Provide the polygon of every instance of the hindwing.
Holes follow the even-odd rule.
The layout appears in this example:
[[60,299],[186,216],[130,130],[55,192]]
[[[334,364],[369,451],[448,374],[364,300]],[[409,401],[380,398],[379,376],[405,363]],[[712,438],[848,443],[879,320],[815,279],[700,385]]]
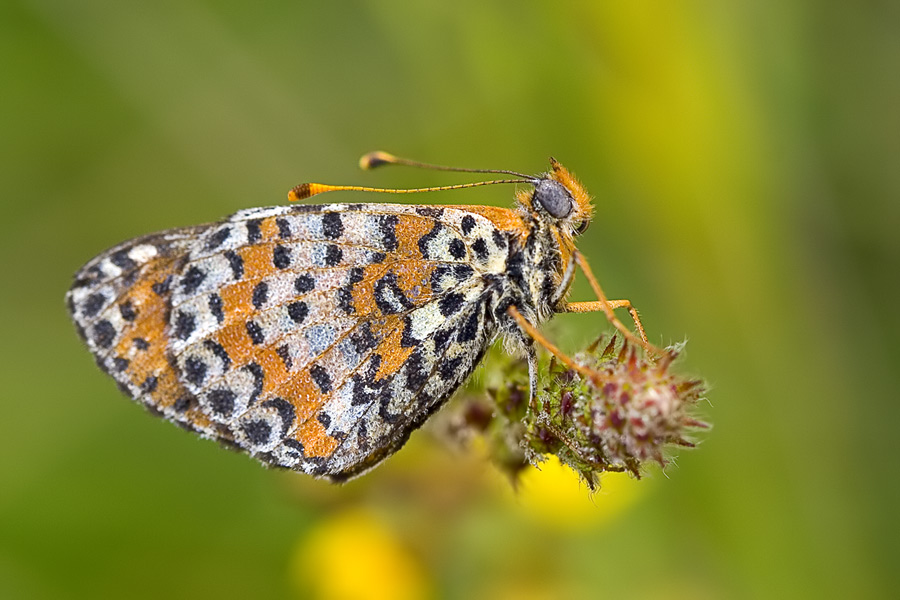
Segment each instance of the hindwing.
[[508,240],[488,218],[464,208],[431,208],[378,204],[340,204],[265,208],[242,211],[221,223],[169,231],[127,242],[95,258],[80,271],[68,296],[70,312],[101,367],[131,396],[174,422],[239,448],[267,463],[340,479],[360,473],[392,453],[467,378],[496,332],[491,313],[491,274],[504,272]]

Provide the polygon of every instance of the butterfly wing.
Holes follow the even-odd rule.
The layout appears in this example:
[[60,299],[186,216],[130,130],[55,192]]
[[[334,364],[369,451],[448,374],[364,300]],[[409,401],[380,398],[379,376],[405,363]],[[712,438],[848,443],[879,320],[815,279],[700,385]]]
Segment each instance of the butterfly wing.
[[80,271],[68,298],[71,313],[101,367],[112,375],[127,393],[170,420],[244,450],[267,463],[339,480],[363,472],[398,449],[413,431],[465,380],[494,336],[491,274],[503,272],[508,241],[485,216],[459,208],[439,209],[380,204],[275,207],[243,211],[218,224],[167,232],[123,244],[94,259]]

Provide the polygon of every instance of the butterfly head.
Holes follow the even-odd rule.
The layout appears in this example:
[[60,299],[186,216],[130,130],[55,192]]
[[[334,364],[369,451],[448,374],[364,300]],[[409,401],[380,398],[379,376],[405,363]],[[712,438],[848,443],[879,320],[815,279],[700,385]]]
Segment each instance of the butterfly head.
[[533,181],[534,190],[520,192],[518,199],[520,203],[555,223],[562,229],[576,235],[583,233],[591,221],[593,208],[590,197],[575,177],[555,159],[550,158],[551,171]]

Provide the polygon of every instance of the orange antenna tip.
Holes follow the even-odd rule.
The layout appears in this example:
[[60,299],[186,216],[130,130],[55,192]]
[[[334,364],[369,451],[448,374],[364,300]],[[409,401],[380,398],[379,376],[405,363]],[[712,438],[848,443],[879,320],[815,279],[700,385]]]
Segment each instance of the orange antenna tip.
[[334,190],[335,186],[313,183],[302,183],[291,189],[288,194],[288,200],[291,202],[295,202],[305,200],[320,193]]
[[382,151],[373,151],[362,156],[359,161],[360,168],[364,170],[370,170],[386,164],[393,164],[397,162],[397,158],[393,155]]
[[291,202],[295,202],[305,200],[311,196],[309,189],[309,184],[305,183],[297,185],[288,192],[288,200]]

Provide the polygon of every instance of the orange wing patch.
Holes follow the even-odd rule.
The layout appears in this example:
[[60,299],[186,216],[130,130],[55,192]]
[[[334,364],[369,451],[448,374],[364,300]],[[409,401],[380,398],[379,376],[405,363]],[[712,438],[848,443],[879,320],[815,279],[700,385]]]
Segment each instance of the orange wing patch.
[[304,453],[307,457],[318,458],[324,458],[332,455],[338,445],[338,441],[327,434],[324,426],[317,420],[311,419],[304,422],[294,433],[293,438],[303,446]]

